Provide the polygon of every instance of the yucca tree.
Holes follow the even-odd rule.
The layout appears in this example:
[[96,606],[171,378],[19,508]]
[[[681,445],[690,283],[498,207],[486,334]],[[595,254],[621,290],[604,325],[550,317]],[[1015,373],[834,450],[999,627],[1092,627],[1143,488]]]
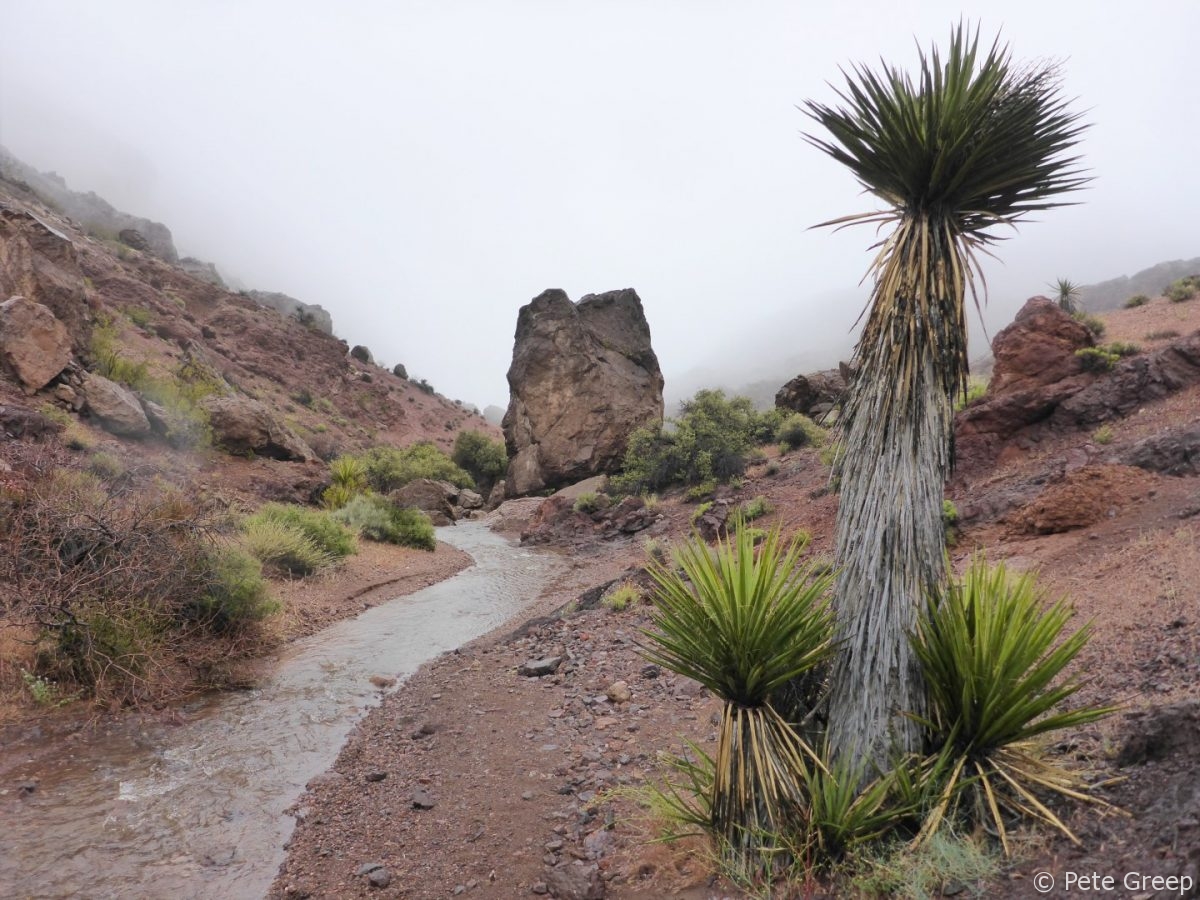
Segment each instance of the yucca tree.
[[919,713],[925,708],[920,673],[908,641],[922,598],[942,585],[945,575],[942,506],[944,483],[951,468],[954,400],[967,389],[968,367],[965,297],[981,279],[977,255],[1001,237],[995,230],[1062,203],[1054,199],[1087,183],[1070,151],[1084,127],[1062,96],[1056,65],[1015,66],[999,41],[981,53],[977,34],[961,24],[953,30],[945,58],[936,50],[922,54],[915,78],[886,64],[879,73],[857,65],[848,73],[838,108],[810,101],[804,110],[827,130],[828,138],[806,136],[810,142],[850,169],[862,186],[886,205],[883,210],[848,216],[825,224],[871,223],[890,232],[881,241],[869,270],[874,283],[865,325],[855,352],[855,372],[842,422],[845,451],[839,467],[841,491],[837,536],[838,580],[835,605],[844,649],[834,670],[830,715],[833,751],[884,766],[891,752],[919,750],[920,728],[901,712]]

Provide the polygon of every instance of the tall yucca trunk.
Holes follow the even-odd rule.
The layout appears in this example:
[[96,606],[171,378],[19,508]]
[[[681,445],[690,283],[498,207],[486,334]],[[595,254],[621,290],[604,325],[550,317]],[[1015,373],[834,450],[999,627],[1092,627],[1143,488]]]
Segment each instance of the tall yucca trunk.
[[886,767],[891,751],[919,751],[920,726],[904,714],[924,712],[924,686],[909,641],[923,597],[945,582],[944,533],[941,517],[944,485],[952,460],[953,398],[966,382],[966,353],[963,302],[965,276],[959,247],[949,225],[918,214],[904,217],[877,257],[871,309],[855,355],[856,368],[843,421],[844,455],[840,463],[840,504],[837,528],[837,556],[840,568],[836,592],[838,635],[844,644],[833,673],[830,715],[831,746],[857,763],[873,762]]

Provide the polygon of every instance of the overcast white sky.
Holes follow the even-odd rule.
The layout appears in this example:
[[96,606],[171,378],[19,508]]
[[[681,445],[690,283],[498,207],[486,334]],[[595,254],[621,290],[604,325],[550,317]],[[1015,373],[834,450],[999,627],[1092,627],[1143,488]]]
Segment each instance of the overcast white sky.
[[857,313],[871,231],[808,231],[815,222],[874,207],[846,171],[801,140],[810,123],[794,106],[809,98],[828,99],[840,65],[858,61],[914,61],[914,39],[943,41],[960,15],[981,23],[986,36],[1001,28],[1016,56],[1065,58],[1065,87],[1095,123],[1081,148],[1097,179],[1083,206],[1049,212],[999,249],[1005,264],[989,263],[991,333],[1007,322],[1021,301],[1058,276],[1087,283],[1135,271],[1162,260],[1200,255],[1200,54],[1200,2],[985,2],[618,2],[314,2],[253,0],[56,2],[0,0],[0,143],[38,168],[58,170],[75,189],[93,189],[121,208],[166,222],[181,252],[207,259],[245,286],[282,291],[330,309],[338,334],[468,403],[504,405],[517,309],[547,286],[582,294],[632,286],[642,297],[670,390],[705,369],[735,382],[755,377],[784,355],[824,361],[836,356]]

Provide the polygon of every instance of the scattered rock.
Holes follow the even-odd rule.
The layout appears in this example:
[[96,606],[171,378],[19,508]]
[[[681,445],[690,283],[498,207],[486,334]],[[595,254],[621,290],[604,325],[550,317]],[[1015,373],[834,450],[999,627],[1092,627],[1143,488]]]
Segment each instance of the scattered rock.
[[1126,739],[1118,754],[1117,765],[1123,767],[1162,759],[1183,748],[1193,748],[1200,743],[1200,700],[1193,699],[1153,709],[1136,711],[1127,715],[1130,725]]
[[128,228],[118,231],[118,241],[135,250],[147,252],[151,249],[148,241],[138,230],[131,228]]
[[374,359],[369,349],[362,345],[355,345],[350,351],[350,356],[361,363],[368,364],[374,364]]
[[208,413],[215,441],[228,452],[238,454],[255,454],[278,460],[303,461],[316,460],[316,455],[304,441],[276,417],[265,404],[244,396],[210,397],[201,404]]
[[398,363],[393,367],[392,371],[395,376],[403,380],[408,380],[408,376],[406,368],[403,364]]
[[432,809],[436,806],[436,802],[429,792],[423,789],[417,789],[412,794],[411,798],[412,808],[420,810],[427,810]]
[[1062,482],[1049,487],[1015,516],[1015,523],[1024,531],[1040,534],[1059,533],[1095,524],[1127,504],[1141,499],[1154,489],[1155,481],[1153,476],[1137,468],[1121,466],[1089,466],[1068,473]]
[[539,677],[555,673],[563,661],[561,655],[537,660],[530,660],[521,665],[518,669],[518,675],[529,677]]
[[609,701],[616,703],[624,703],[629,701],[632,697],[632,693],[627,683],[622,680],[618,680],[609,685],[606,691],[606,695]]
[[387,869],[380,863],[365,863],[356,872],[356,877],[361,877],[365,876],[372,887],[381,888],[385,888],[389,886],[391,882],[391,876]]
[[82,388],[85,409],[91,417],[95,418],[104,429],[118,436],[140,438],[148,436],[152,430],[149,420],[137,396],[126,388],[96,373],[87,373],[84,378]]
[[454,501],[459,497],[459,489],[447,482],[422,478],[415,480],[392,492],[390,497],[397,505],[419,509],[428,515],[436,527],[454,524]]
[[184,257],[177,262],[178,267],[192,277],[224,289],[226,284],[213,263],[197,259],[193,257]]
[[281,292],[250,290],[245,295],[259,305],[275,309],[284,315],[296,319],[307,326],[328,335],[333,335],[333,326],[330,313],[318,304],[307,304]]
[[570,863],[551,868],[546,873],[545,882],[550,895],[561,900],[603,900],[606,893],[606,887],[596,864],[585,866],[579,863]]
[[365,774],[365,780],[368,782],[375,783],[380,782],[386,779],[389,773],[382,771],[373,771]]
[[465,510],[473,510],[482,508],[484,505],[484,498],[476,492],[469,489],[461,489],[458,495],[458,506]]
[[847,367],[798,375],[780,388],[775,397],[776,408],[802,413],[816,421],[824,419],[833,409],[842,405],[847,389]]
[[65,327],[74,346],[85,346],[92,331],[90,308],[85,294],[83,276],[75,246],[67,236],[28,211],[0,201],[0,297],[19,295],[48,308]]
[[1120,463],[1172,476],[1200,475],[1200,425],[1193,424],[1171,429],[1139,441],[1119,453],[1116,458]]
[[0,304],[0,358],[30,393],[42,389],[66,368],[72,357],[71,335],[48,307],[20,296],[15,296]]
[[640,426],[661,422],[663,414],[662,376],[640,300],[632,288],[584,297],[575,305],[562,290],[547,290],[519,311],[512,365],[507,373],[512,397],[502,424],[511,461],[506,479],[509,496],[520,496],[565,485],[609,470],[621,461],[630,434]]

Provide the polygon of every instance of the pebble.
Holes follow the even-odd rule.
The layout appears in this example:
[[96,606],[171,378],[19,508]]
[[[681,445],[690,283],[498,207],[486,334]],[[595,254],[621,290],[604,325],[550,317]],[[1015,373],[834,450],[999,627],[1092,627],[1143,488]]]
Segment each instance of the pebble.
[[375,772],[370,772],[365,775],[365,780],[368,782],[380,782],[387,778],[387,772],[379,771],[373,771]]
[[553,674],[563,662],[563,657],[555,656],[534,660],[528,660],[518,668],[518,674],[527,677],[538,677]]
[[417,789],[412,794],[412,808],[426,810],[435,808],[436,802],[428,792],[422,789]]
[[632,697],[631,691],[627,683],[621,679],[610,684],[606,691],[606,696],[608,700],[614,703],[624,703],[629,701]]
[[376,674],[369,677],[369,681],[372,685],[381,690],[391,688],[395,686],[397,682],[397,678],[385,675]]

